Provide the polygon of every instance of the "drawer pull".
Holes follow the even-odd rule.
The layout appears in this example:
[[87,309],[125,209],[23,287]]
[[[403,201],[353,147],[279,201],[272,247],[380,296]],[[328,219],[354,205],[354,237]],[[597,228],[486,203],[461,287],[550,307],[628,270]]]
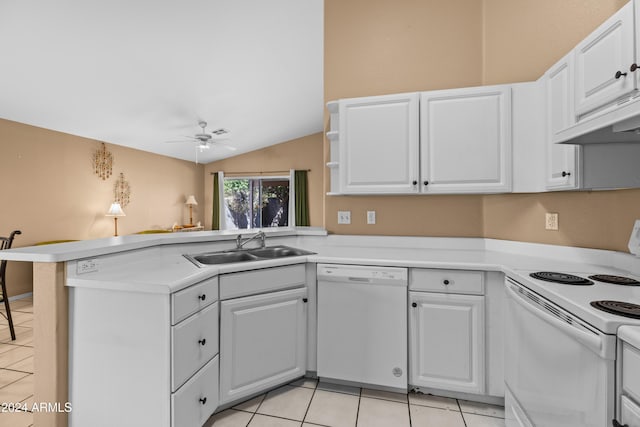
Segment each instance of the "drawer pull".
[[200,301],[205,301],[206,299],[206,294],[201,294],[203,295],[198,296],[198,299],[202,300]]
[[447,279],[446,278],[443,282],[444,285],[449,285],[450,283],[451,282]]
[[412,303],[412,307],[415,307],[413,308],[417,307],[417,303],[415,302],[414,302]]
[[307,303],[308,302],[308,298],[303,298],[303,303]]
[[624,73],[620,71],[617,71],[615,75],[615,78],[618,79],[623,76],[626,76],[627,74],[626,72]]
[[203,346],[207,345],[206,344],[206,339],[202,339],[197,342]]
[[207,399],[205,396],[204,398],[200,398],[199,401],[201,403],[203,404],[201,405],[205,405],[207,401]]

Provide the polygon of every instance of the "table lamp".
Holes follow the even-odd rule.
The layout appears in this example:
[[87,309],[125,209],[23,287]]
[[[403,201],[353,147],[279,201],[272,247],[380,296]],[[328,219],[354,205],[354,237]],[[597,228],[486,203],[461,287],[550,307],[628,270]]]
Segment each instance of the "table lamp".
[[119,216],[126,216],[119,203],[115,202],[113,203],[112,203],[106,215],[106,216],[110,217],[108,216],[114,217],[114,236],[118,236],[117,221]]
[[193,206],[198,205],[194,195],[189,195],[185,204],[189,206],[190,218],[189,224],[186,226],[190,227],[194,227],[193,223],[192,212]]

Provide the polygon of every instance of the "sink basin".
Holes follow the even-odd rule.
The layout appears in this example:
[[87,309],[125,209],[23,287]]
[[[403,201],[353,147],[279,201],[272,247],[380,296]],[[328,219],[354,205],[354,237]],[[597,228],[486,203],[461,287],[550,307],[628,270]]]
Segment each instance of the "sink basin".
[[192,261],[196,261],[201,264],[209,265],[214,264],[221,264],[252,261],[259,259],[246,251],[233,251],[231,252],[221,252],[207,253],[198,255],[188,256]]
[[262,258],[266,258],[270,259],[293,256],[309,255],[314,253],[312,252],[296,248],[281,245],[279,246],[267,247],[263,248],[255,249],[248,250],[249,253],[255,256]]
[[203,267],[207,265],[225,264],[234,263],[256,261],[314,254],[313,252],[282,245],[253,249],[232,250],[216,252],[211,252],[199,254],[184,254],[185,257],[199,267]]

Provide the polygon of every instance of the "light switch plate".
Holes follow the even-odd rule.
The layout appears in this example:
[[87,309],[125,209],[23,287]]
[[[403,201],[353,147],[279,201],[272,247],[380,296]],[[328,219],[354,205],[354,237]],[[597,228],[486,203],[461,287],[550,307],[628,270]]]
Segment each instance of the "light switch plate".
[[348,224],[352,223],[350,218],[351,212],[349,211],[338,211],[338,224]]
[[367,224],[376,224],[376,212],[374,211],[367,211]]

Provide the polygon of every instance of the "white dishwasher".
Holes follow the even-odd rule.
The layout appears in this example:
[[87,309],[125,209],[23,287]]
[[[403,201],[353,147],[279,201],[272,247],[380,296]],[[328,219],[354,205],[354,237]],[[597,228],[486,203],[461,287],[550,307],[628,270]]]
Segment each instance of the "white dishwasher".
[[317,264],[318,294],[318,328],[317,373],[321,380],[371,385],[380,388],[407,389],[407,268],[347,265]]

